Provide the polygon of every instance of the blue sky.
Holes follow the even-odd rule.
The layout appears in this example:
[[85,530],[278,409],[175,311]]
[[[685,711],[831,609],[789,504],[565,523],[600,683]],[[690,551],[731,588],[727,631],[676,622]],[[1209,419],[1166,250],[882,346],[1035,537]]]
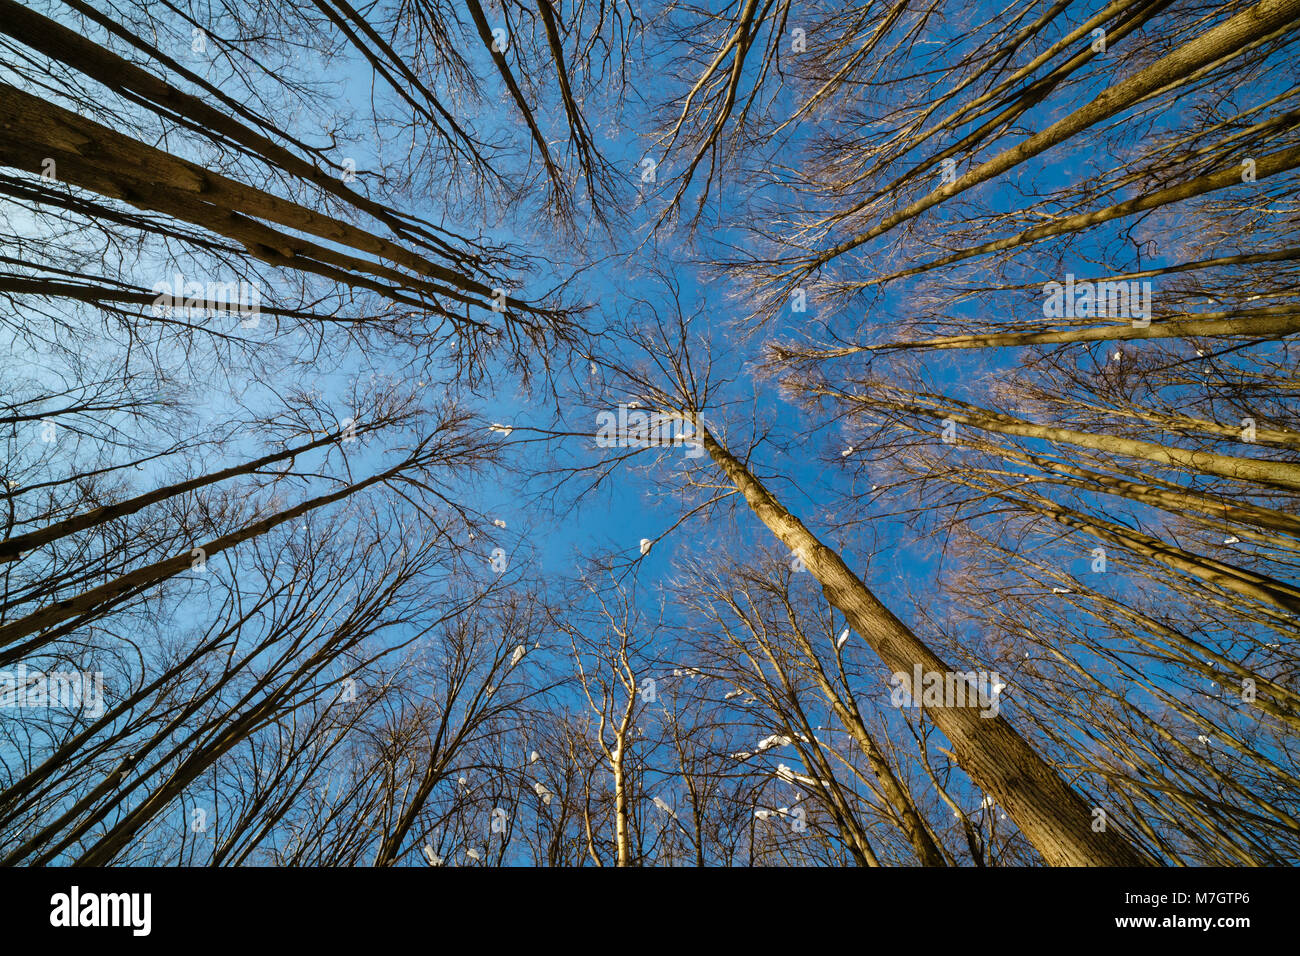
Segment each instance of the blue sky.
[[[917,283],[901,282],[846,308],[827,308],[813,299],[804,314],[786,310],[759,335],[744,337],[736,328],[747,308],[725,281],[707,276],[699,261],[743,242],[748,183],[725,181],[695,243],[669,231],[650,237],[647,229],[673,191],[681,158],[660,165],[656,190],[638,183],[641,159],[658,158],[648,136],[654,122],[646,101],[666,93],[655,81],[671,64],[672,50],[641,53],[631,65],[638,83],[624,113],[615,116],[599,95],[590,102],[598,139],[612,165],[628,177],[623,186],[628,216],[611,237],[590,235],[590,249],[604,258],[569,289],[571,300],[592,303],[592,323],[616,325],[646,301],[668,315],[673,307],[652,269],[666,269],[680,288],[685,311],[699,313],[694,333],[715,359],[714,379],[725,383],[704,418],[715,429],[724,424],[734,450],[740,450],[752,427],[768,436],[752,465],[786,506],[837,548],[887,605],[908,621],[911,595],[929,595],[936,608],[946,604],[944,560],[930,540],[921,539],[895,511],[897,498],[862,494],[873,478],[841,451],[856,442],[852,427],[806,413],[782,395],[773,379],[754,374],[764,341],[771,337],[820,337],[825,328],[847,339],[873,339],[908,313]],[[643,538],[657,539],[680,518],[684,460],[679,450],[662,453],[653,469],[622,467],[596,491],[575,504],[567,486],[558,498],[563,521],[531,496],[538,488],[515,477],[549,460],[541,443],[521,443],[531,428],[554,428],[553,401],[543,389],[529,394],[505,371],[497,368],[491,382],[469,398],[485,418],[517,429],[501,442],[514,448],[506,474],[461,488],[465,500],[506,529],[481,528],[482,573],[488,577],[491,548],[500,546],[532,576],[566,578],[594,554],[613,552],[632,562]],[[777,547],[767,532],[735,497],[719,515],[694,517],[659,542],[629,573],[646,596],[674,576],[678,559],[716,552],[743,555]],[[549,226],[527,199],[497,220],[467,222],[433,203],[412,209],[418,215],[519,246],[540,261],[537,273],[521,292],[533,295],[567,273],[584,252]],[[1050,151],[976,192],[979,201],[995,208],[1020,208],[1024,201],[1019,186],[1033,183],[1039,191],[1064,187],[1100,165],[1085,136]],[[395,97],[347,52],[319,71],[323,92],[298,119],[305,137],[318,142],[322,117],[336,109],[365,116],[372,97],[389,104]],[[920,357],[929,385],[951,397],[987,404],[987,383],[1021,365],[1017,352],[938,351]],[[1018,123],[1016,133],[959,164],[960,172],[1057,119],[1115,80],[1104,62],[1066,96],[1052,96]],[[1090,232],[1049,275],[1008,273],[1011,282],[1103,274],[1093,262],[1114,253],[1131,221],[1123,220]],[[631,396],[612,390],[591,406],[573,401],[587,361],[575,356],[572,370],[559,373],[563,427],[596,433],[597,413],[615,408]],[[337,368],[271,369],[337,396],[340,419],[350,411],[341,404],[352,379],[375,371],[369,358],[351,351]],[[526,145],[512,102],[489,81],[486,107],[473,116],[479,133]],[[359,171],[403,155],[407,141],[360,132],[358,140],[338,150],[338,159],[354,158]],[[835,116],[801,124],[766,145],[771,159],[796,166]],[[232,414],[237,398],[251,405],[270,403],[283,381],[250,381],[238,397],[216,383],[208,397],[214,418]],[[1002,7],[984,2],[971,9],[969,19],[936,27],[936,38],[949,28],[954,38],[917,57],[956,57],[969,24]],[[1139,235],[1162,243],[1142,267],[1180,260],[1180,250],[1162,245],[1169,229],[1155,216]],[[552,450],[563,459],[596,462],[605,454],[591,439],[566,438]],[[992,278],[982,259],[943,274],[949,284],[981,283]],[[1084,576],[1092,554],[1072,543],[1053,552],[1073,574]],[[835,264],[838,270],[867,269],[887,239]],[[776,85],[769,106],[777,113],[788,113],[795,102],[790,88]],[[542,110],[552,142],[566,133],[553,101]],[[162,264],[138,261],[122,265],[149,285]],[[795,213],[801,200],[772,186],[764,198]],[[1078,362],[1104,362],[1107,346],[1074,347]],[[1033,289],[1025,295],[1002,294],[1024,314],[1039,301]],[[209,65],[212,79],[222,82],[221,64],[187,53],[185,63]],[[627,343],[610,338],[611,362],[633,356]],[[168,148],[202,158],[190,139],[177,136]],[[982,638],[968,625],[964,632],[973,655],[983,653]],[[976,320],[986,307],[971,299],[958,313]],[[1069,18],[1076,23],[1103,5],[1092,1]],[[1116,576],[1107,581],[1119,594],[1136,585]],[[1257,98],[1280,91],[1287,77],[1280,75]],[[438,199],[436,175],[418,193]],[[948,219],[943,207],[924,220],[937,225]],[[1119,508],[1112,499],[1093,502],[1103,512]],[[487,56],[471,47],[470,58],[485,67]],[[853,523],[831,533],[830,523],[850,518]],[[699,180],[682,208],[693,209]],[[646,616],[658,616],[659,603],[650,599]],[[659,453],[638,455],[638,467]],[[1014,720],[1014,692],[1006,710]]]

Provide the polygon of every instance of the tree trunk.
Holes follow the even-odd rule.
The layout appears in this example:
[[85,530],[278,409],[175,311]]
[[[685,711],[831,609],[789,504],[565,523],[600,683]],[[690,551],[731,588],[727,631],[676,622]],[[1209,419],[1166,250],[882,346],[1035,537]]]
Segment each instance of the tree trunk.
[[[1093,816],[1084,802],[1001,716],[983,717],[977,706],[929,708],[930,715],[949,740],[960,767],[1004,808],[1049,865],[1136,866],[1149,864],[1111,824],[1100,832],[1093,830]],[[891,670],[911,675],[917,665],[924,672],[951,673],[951,669],[886,608],[840,558],[779,503],[753,475],[703,427],[699,428],[705,449],[743,495],[754,512],[785,545],[798,554],[821,585],[826,596]]]

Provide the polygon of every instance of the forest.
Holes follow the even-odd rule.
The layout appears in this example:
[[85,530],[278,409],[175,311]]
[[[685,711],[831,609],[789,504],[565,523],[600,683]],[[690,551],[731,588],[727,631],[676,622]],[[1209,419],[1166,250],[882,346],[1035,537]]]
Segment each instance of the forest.
[[1256,867],[1300,864],[1300,245],[1300,0],[0,0],[0,863],[10,866],[277,867]]

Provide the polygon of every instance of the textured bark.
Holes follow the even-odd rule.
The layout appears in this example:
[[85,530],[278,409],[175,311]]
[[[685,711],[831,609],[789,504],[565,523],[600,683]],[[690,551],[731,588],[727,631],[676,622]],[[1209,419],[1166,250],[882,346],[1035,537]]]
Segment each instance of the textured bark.
[[[959,764],[1012,818],[1049,865],[1136,866],[1148,863],[1110,823],[1103,832],[1093,832],[1091,812],[1084,802],[1012,727],[1004,717],[982,717],[976,706],[928,708],[933,720],[950,741]],[[741,493],[760,520],[793,552],[801,555],[809,571],[818,579],[827,597],[892,671],[910,674],[918,664],[924,672],[951,673],[951,669],[886,608],[835,552],[825,546],[795,517],[782,506],[750,472],[705,429],[700,429],[705,449]]]
[[132,100],[143,101],[160,112],[175,114],[202,134],[215,138],[226,138],[288,173],[308,181],[324,191],[377,218],[394,230],[455,257],[459,250],[429,233],[417,222],[348,188],[338,175],[332,175],[255,130],[235,120],[234,113],[253,118],[239,103],[221,95],[220,91],[101,14],[79,2],[69,4],[110,31],[140,47],[154,59],[220,98],[230,111],[221,110],[181,90],[73,30],[11,0],[0,0],[0,30],[26,45],[79,70]]
[[[1300,311],[1291,305],[1257,309],[1245,309],[1170,321],[1158,321],[1155,316],[1148,327],[1136,327],[1130,322],[1104,325],[1091,328],[1027,332],[983,333],[943,336],[905,342],[890,342],[877,345],[815,351],[816,358],[832,358],[862,352],[916,349],[950,349],[1016,347],[1104,341],[1139,340],[1197,336],[1212,337],[1275,337],[1300,332]],[[802,357],[804,353],[783,349],[790,357]]]
[[941,399],[948,405],[935,407],[883,399],[871,399],[817,388],[816,392],[854,403],[891,409],[941,421],[947,419],[987,431],[1078,446],[1150,461],[1160,464],[1288,490],[1300,490],[1300,466],[1289,462],[1244,458],[1207,451],[1191,450],[1112,435],[1100,435],[1047,425],[1041,425],[948,399]]
[[[492,305],[492,287],[380,236],[170,155],[8,85],[0,84],[0,120],[12,134],[0,140],[0,163],[39,173],[45,158],[55,158],[59,179],[148,210],[189,222],[239,242],[253,256],[274,265],[310,272],[333,280],[375,291],[388,298],[451,315],[435,301],[439,296],[488,311]],[[263,220],[339,245],[329,247],[266,226]],[[513,313],[543,311],[508,296],[505,303]],[[456,315],[458,323],[473,324],[463,315]],[[362,258],[350,252],[367,253],[377,259]],[[382,260],[411,271],[403,272]]]
[[959,178],[883,219],[875,226],[818,256],[815,265],[823,264],[887,232],[944,201],[1003,173],[1103,120],[1115,115],[1203,67],[1235,54],[1253,39],[1287,26],[1300,17],[1300,0],[1265,0],[1213,28],[1196,40],[1186,44],[1150,66],[1101,93],[1089,103],[1014,147],[992,158]]
[[[1148,476],[1124,470],[1124,474],[1134,477],[1118,477],[1033,455],[1019,453],[1009,449],[989,447],[991,451],[1010,461],[1030,463],[1046,471],[1069,477],[1071,481],[1051,479],[1045,480],[1085,490],[1097,491],[1150,505],[1172,514],[1186,517],[1192,512],[1218,518],[1220,527],[1237,527],[1238,532],[1266,541],[1273,546],[1295,551],[1300,542],[1300,519],[1282,512],[1243,502],[1232,502],[1169,483],[1151,484]],[[1263,535],[1238,527],[1243,524],[1268,528],[1293,536],[1289,539],[1278,535]]]
[[[1162,0],[1133,4],[1128,0],[1117,0],[1076,27],[1022,67],[1002,78],[997,84],[905,143],[903,151],[915,150],[937,134],[960,127],[981,116],[997,110],[988,120],[843,211],[837,211],[822,222],[828,224],[846,219],[941,164],[944,159],[956,156],[975,148],[991,134],[1008,126],[1045,99],[1063,82],[1098,55],[1089,44],[1078,42],[1120,13],[1127,16],[1107,28],[1108,43],[1112,46],[1148,22],[1170,5],[1171,0]],[[1017,93],[1009,106],[999,109],[1009,91],[1059,54],[1082,47],[1075,55]],[[922,116],[927,116],[938,106],[952,99],[994,65],[1002,62],[1001,57],[990,57],[985,66],[960,82]],[[1036,35],[1069,4],[1068,0],[1053,6],[1040,20],[1021,31],[1020,41]],[[879,160],[854,178],[853,183],[867,181],[880,172],[887,163]]]
[[[1242,184],[1240,164],[1204,175],[1107,207],[1064,217],[1001,239],[957,251],[910,268],[879,276],[859,284],[863,287],[878,285],[927,272],[968,259],[1029,245],[1041,240],[1087,230],[1100,224]],[[1266,154],[1257,161],[1256,175],[1259,180],[1300,167],[1300,146]],[[1287,117],[1293,122],[1300,114],[1291,114]]]
[[617,867],[627,867],[631,865],[631,855],[629,825],[629,798],[625,767],[625,751],[628,735],[635,709],[636,698],[635,693],[630,693],[620,722],[615,729],[615,741],[614,750],[610,755],[615,797]]

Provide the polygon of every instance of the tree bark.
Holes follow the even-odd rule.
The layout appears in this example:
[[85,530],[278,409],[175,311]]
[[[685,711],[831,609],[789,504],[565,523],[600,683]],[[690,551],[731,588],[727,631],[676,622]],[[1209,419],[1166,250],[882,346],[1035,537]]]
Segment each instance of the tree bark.
[[[937,726],[948,737],[960,767],[1004,808],[1049,865],[1136,866],[1150,864],[1111,823],[1101,833],[1093,830],[1090,808],[1002,716],[983,717],[977,706],[928,708]],[[952,673],[951,669],[886,608],[835,552],[825,546],[762,485],[707,429],[699,428],[705,450],[741,493],[757,516],[792,551],[801,555],[809,571],[818,579],[829,602],[844,614],[852,626],[891,670],[911,675],[918,664],[923,672]]]

